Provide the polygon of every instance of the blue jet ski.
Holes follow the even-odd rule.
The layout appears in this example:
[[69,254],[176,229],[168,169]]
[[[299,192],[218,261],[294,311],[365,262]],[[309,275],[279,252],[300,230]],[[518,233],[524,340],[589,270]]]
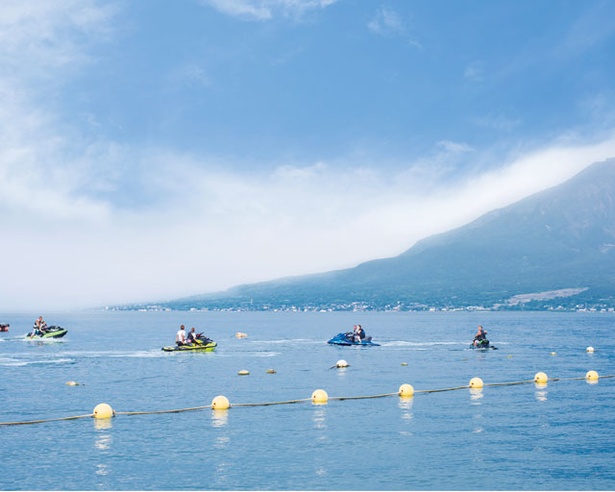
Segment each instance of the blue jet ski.
[[327,342],[329,344],[343,346],[380,346],[380,344],[374,343],[371,336],[367,336],[359,341],[355,341],[353,332],[348,332],[344,333],[340,333],[338,334]]

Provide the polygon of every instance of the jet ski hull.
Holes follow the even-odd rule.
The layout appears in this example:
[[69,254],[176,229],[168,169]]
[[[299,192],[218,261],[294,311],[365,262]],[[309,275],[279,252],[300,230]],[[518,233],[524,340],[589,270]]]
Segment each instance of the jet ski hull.
[[25,336],[30,339],[40,339],[63,338],[67,333],[69,331],[59,326],[51,326],[41,335],[37,334],[33,334],[33,332],[29,333]]
[[164,352],[210,352],[214,351],[217,346],[217,342],[211,341],[210,342],[199,344],[181,345],[161,347]]
[[497,350],[497,347],[491,345],[489,341],[490,340],[484,339],[477,341],[470,344],[471,349],[484,351],[492,349],[493,350]]
[[340,333],[334,337],[327,342],[328,344],[342,346],[381,346],[379,344],[372,342],[372,337],[367,337],[363,339],[359,342],[355,341],[352,333]]

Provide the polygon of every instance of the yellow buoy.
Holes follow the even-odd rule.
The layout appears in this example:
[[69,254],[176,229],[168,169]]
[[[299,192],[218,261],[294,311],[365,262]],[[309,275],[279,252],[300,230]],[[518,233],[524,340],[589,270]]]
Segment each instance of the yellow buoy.
[[272,369],[267,369],[266,373],[269,374],[276,374],[276,370]]
[[405,398],[410,398],[414,396],[414,389],[412,385],[408,384],[402,384],[399,389],[398,393],[400,397]]
[[599,379],[599,376],[597,372],[593,370],[591,370],[586,373],[586,379],[590,381],[595,381]]
[[339,368],[344,368],[349,366],[349,365],[346,360],[341,359],[336,363],[336,367]]
[[547,384],[548,380],[548,377],[546,373],[542,372],[538,372],[535,376],[533,381],[537,384],[543,385]]
[[477,377],[475,377],[471,379],[469,383],[470,388],[476,389],[483,388],[483,384],[484,386],[482,379]]
[[402,361],[401,366],[408,366],[408,363],[407,362],[403,362]]
[[67,386],[79,386],[79,383],[75,381],[69,381],[65,383]]
[[214,398],[212,402],[212,409],[217,410],[226,410],[230,408],[230,403],[227,397],[223,396],[224,395],[219,395]]
[[586,348],[586,352],[589,353],[594,353],[594,348],[590,346]]
[[558,354],[554,351],[550,353],[551,356],[555,356]]
[[115,412],[109,404],[102,403],[97,405],[94,409],[92,417],[98,419],[104,419],[111,418],[115,416]]
[[318,389],[313,392],[311,399],[313,404],[326,404],[328,401],[328,395],[325,390],[320,389]]
[[248,372],[250,371],[244,370],[240,370],[239,372],[238,370],[238,375],[243,376],[251,374]]

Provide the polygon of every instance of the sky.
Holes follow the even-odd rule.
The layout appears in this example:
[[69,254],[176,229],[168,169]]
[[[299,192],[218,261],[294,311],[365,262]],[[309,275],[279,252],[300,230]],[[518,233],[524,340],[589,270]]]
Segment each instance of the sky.
[[567,180],[592,163],[615,155],[615,2],[592,0],[500,0],[142,0],[3,0],[0,4],[0,312],[67,310],[129,303],[162,301],[222,290],[241,284],[353,267],[367,260],[397,256],[425,237],[462,226],[484,214]]

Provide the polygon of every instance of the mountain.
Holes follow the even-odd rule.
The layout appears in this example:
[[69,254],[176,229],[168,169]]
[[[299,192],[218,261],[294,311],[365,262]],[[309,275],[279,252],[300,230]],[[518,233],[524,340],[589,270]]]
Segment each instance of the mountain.
[[174,309],[290,309],[398,309],[467,308],[473,306],[504,309],[574,308],[580,306],[615,308],[615,158],[592,165],[562,184],[531,196],[507,207],[493,211],[462,227],[424,239],[397,257],[370,261],[348,269],[239,286],[224,292],[171,301],[158,306]]

